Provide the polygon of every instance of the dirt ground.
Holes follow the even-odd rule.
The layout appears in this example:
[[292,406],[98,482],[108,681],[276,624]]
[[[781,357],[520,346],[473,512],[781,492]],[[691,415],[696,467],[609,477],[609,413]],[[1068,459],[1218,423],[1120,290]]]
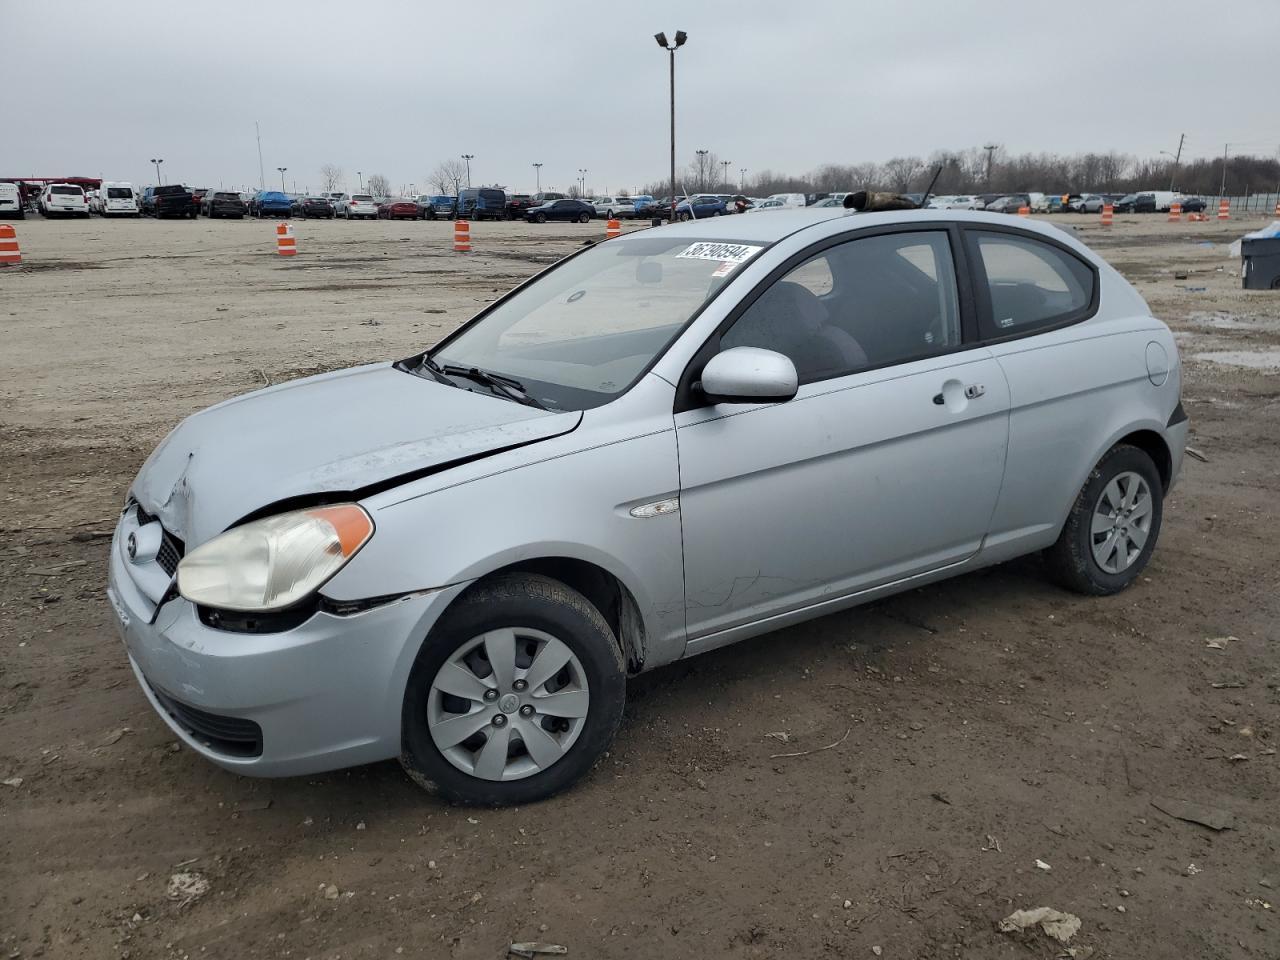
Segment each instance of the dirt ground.
[[[1243,292],[1224,243],[1259,223],[1166,224],[1163,217],[1125,217],[1107,233],[1090,217],[1051,218],[1099,248],[1179,332],[1195,449],[1166,505],[1164,535],[1144,578],[1109,600],[1074,597],[1047,582],[1035,557],[939,584],[670,666],[630,682],[626,722],[612,752],[578,788],[539,806],[501,810],[450,808],[418,791],[392,762],[303,780],[254,781],[223,772],[178,745],[135,686],[103,596],[108,535],[134,472],[166,431],[189,412],[269,382],[417,351],[523,277],[602,231],[604,226],[475,225],[471,257],[451,253],[449,223],[297,223],[300,256],[288,263],[274,255],[273,227],[253,221],[40,221],[17,223],[25,264],[0,274],[0,958],[502,958],[510,941],[549,940],[580,958],[765,958],[1280,957],[1280,457],[1280,294]],[[1014,910],[1046,905],[1080,917],[1071,953],[1041,932],[1001,933],[996,923]],[[1162,813],[1170,798],[1200,804],[1235,824],[1221,833]],[[210,885],[202,897],[173,901],[165,889],[176,872],[198,872]]]

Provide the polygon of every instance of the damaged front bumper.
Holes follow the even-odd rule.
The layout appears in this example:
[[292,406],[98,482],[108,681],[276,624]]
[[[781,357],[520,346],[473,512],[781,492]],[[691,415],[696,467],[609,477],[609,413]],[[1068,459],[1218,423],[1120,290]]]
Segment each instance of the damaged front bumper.
[[206,626],[193,604],[167,590],[154,602],[144,590],[155,591],[154,571],[131,561],[126,546],[129,533],[137,529],[132,510],[125,510],[111,544],[107,594],[132,667],[151,706],[186,745],[217,765],[247,776],[282,776],[306,774],[392,758],[400,753],[400,722],[403,691],[417,651],[437,618],[466,584],[411,595],[347,616],[320,611],[293,628],[273,633],[239,633]]

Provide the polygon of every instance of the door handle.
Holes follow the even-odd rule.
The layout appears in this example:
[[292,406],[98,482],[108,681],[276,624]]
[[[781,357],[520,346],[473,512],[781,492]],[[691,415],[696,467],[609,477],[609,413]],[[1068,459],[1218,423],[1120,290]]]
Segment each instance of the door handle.
[[[981,384],[971,384],[965,386],[963,391],[966,399],[977,399],[985,394],[985,386]],[[932,397],[932,402],[936,405],[945,405],[946,398],[943,392],[939,392]]]

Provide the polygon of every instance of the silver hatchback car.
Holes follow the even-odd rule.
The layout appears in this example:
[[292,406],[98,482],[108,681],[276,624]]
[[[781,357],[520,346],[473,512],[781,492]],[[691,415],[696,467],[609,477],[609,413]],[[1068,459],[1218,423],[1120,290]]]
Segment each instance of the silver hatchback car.
[[554,793],[587,773],[619,728],[627,676],[822,614],[1040,550],[1050,573],[1069,588],[1098,596],[1125,589],[1147,564],[1160,530],[1163,501],[1180,468],[1187,431],[1174,338],[1131,285],[1081,243],[1053,227],[981,213],[934,210],[852,215],[838,209],[698,221],[643,231],[584,248],[512,291],[428,352],[279,385],[214,406],[183,421],[146,460],[129,492],[111,548],[108,593],[142,690],[161,717],[191,749],[237,774],[289,776],[398,757],[414,781],[457,801],[522,804]]

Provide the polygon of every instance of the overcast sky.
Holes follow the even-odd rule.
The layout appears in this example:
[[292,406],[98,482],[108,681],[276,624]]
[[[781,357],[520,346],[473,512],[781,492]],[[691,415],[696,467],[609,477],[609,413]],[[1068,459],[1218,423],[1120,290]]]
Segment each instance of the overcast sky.
[[595,194],[634,188],[663,176],[668,162],[668,65],[651,34],[685,29],[690,39],[676,56],[678,162],[706,147],[738,169],[807,172],[822,163],[862,161],[998,142],[1012,152],[1116,150],[1147,156],[1174,149],[1184,131],[1190,157],[1233,152],[1275,154],[1280,147],[1280,0],[1239,0],[1217,5],[1187,0],[897,0],[893,3],[766,0],[545,0],[538,2],[407,0],[0,0],[0,89],[5,90],[0,176],[91,176],[154,183],[153,157],[164,158],[164,179],[199,186],[257,187],[260,169],[253,122],[259,121],[267,185],[280,184],[276,167],[287,166],[288,188],[319,190],[321,164],[337,163],[355,189],[358,171],[427,190],[426,175],[442,159],[471,153],[473,181],[532,191],[535,161],[541,161],[543,189],[567,189],[582,167]]

